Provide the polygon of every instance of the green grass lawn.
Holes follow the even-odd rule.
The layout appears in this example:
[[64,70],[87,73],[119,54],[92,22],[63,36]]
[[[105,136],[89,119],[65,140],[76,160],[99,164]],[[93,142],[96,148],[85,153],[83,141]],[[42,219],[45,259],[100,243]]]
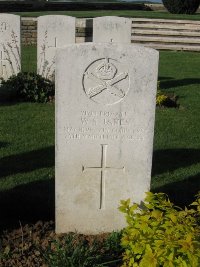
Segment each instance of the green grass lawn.
[[156,116],[154,150],[153,170],[152,189],[159,191],[165,191],[178,203],[186,203],[192,199],[192,195],[200,189],[200,121],[199,117],[200,107],[200,68],[199,63],[200,57],[200,53],[180,52],[160,52],[159,80],[161,81],[161,88],[169,92],[173,92],[179,96],[180,109],[157,109]]
[[37,50],[35,46],[22,46],[22,71],[35,72],[36,72],[37,66]]
[[[0,202],[1,218],[5,218],[0,223],[5,226],[12,222],[17,224],[19,220],[26,221],[35,221],[41,219],[54,219],[54,104],[16,103],[5,103],[0,105],[0,179]],[[159,80],[161,81],[161,89],[168,92],[173,92],[179,96],[180,108],[162,109],[156,109],[156,116],[154,147],[152,181],[152,190],[156,191],[167,192],[172,200],[177,204],[186,204],[192,200],[194,195],[200,188],[200,121],[199,117],[200,111],[200,63],[200,53],[182,52],[167,52],[160,52]],[[34,47],[27,47],[23,49],[23,58],[24,70],[33,71],[36,67],[36,52]]]
[[75,17],[80,18],[88,18],[102,16],[114,16],[133,17],[149,18],[172,19],[177,19],[196,20],[200,20],[200,13],[197,13],[193,15],[179,14],[171,14],[165,11],[152,11],[132,10],[94,10],[92,11],[52,11],[32,12],[16,12],[13,14],[19,15],[23,17],[36,17],[44,15],[66,15]]

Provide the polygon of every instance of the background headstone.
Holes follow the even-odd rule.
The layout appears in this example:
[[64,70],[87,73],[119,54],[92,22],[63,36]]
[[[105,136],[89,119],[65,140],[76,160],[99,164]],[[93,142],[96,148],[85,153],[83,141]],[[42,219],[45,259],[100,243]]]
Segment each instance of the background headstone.
[[152,49],[134,45],[112,44],[73,44],[64,49],[59,49],[57,53],[56,62],[56,229],[57,233],[75,231],[86,234],[95,234],[103,232],[109,232],[120,229],[125,226],[124,215],[117,210],[120,200],[130,198],[139,203],[144,197],[144,192],[148,191],[150,187],[153,141],[158,64],[158,52]]
[[131,19],[127,18],[111,16],[106,16],[102,17],[98,17],[93,19],[93,42],[108,42],[127,43],[131,43],[131,23],[132,23]]
[[0,14],[0,78],[7,80],[10,76],[15,75],[21,70],[21,46],[20,25],[20,16],[9,14]]
[[75,43],[75,19],[74,17],[59,15],[49,15],[45,16],[38,17],[38,26],[37,49],[37,72],[44,77],[54,81],[55,71],[55,54],[56,48],[61,48],[68,44]]

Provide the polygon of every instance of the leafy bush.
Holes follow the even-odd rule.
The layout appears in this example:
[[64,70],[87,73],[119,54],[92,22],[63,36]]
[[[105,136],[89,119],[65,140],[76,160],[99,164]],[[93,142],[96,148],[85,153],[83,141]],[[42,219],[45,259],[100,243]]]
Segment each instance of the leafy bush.
[[63,266],[72,267],[79,267],[77,266],[84,267],[116,267],[118,263],[121,263],[121,259],[122,249],[120,246],[121,233],[114,232],[103,242],[89,242],[84,236],[80,237],[81,236],[74,233],[71,233],[63,238],[65,239],[57,241],[55,239],[49,247],[48,250],[43,253],[47,263],[49,267],[65,267]]
[[135,266],[146,267],[196,267],[200,266],[200,227],[199,223],[200,215],[200,193],[197,197],[197,200],[190,205],[190,209],[185,208],[184,210],[171,203],[165,194],[161,193],[155,194],[148,192],[144,201],[141,207],[137,204],[130,205],[130,199],[125,201],[121,201],[120,211],[126,214],[126,218],[128,225],[124,230],[122,237],[121,244],[125,251],[123,255],[123,267],[137,267]]
[[47,102],[53,99],[55,94],[55,87],[54,83],[49,80],[44,78],[41,75],[34,73],[21,72],[16,75],[11,76],[7,81],[3,80],[2,79],[0,90],[0,92],[3,92],[5,96],[7,93],[7,98],[15,99],[17,98],[23,101],[38,102]]
[[163,0],[163,3],[165,7],[170,13],[179,14],[194,14],[197,10],[200,4],[200,0]]

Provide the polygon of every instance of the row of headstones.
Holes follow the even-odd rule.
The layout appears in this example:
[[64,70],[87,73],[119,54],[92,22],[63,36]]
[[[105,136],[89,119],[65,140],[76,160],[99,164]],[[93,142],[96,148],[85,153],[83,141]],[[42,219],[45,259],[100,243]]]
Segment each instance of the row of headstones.
[[[55,63],[55,49],[64,47],[65,45],[75,43],[75,36],[76,30],[75,23],[76,19],[74,17],[58,15],[48,15],[44,16],[38,17],[38,29],[37,52],[37,72],[44,77],[52,80],[54,79]],[[0,14],[0,77],[7,79],[12,75],[17,74],[21,69],[21,47],[20,24],[20,16],[9,14]],[[93,19],[93,42],[114,42],[131,43],[131,19],[116,17],[100,17]]]

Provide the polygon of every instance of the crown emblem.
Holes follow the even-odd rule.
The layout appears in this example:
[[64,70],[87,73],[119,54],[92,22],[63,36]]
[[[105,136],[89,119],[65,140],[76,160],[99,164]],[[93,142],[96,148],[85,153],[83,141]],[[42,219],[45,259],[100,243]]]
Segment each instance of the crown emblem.
[[111,63],[109,62],[108,58],[105,58],[104,62],[99,65],[95,70],[95,75],[100,79],[105,80],[109,80],[113,79],[117,71],[116,67]]

